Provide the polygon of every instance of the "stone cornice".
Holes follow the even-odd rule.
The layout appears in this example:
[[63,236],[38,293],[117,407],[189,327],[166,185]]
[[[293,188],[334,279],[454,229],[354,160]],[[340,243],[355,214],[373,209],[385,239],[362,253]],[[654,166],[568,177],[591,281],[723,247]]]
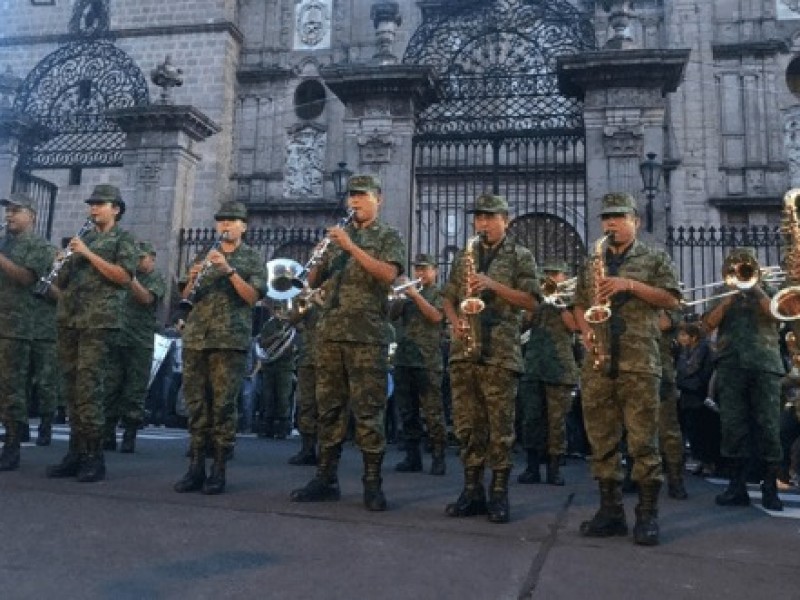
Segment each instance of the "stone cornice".
[[119,125],[121,129],[127,133],[151,131],[179,131],[185,133],[195,141],[201,141],[221,131],[221,127],[200,111],[193,106],[177,105],[155,105],[112,110],[106,113],[107,117]]
[[676,91],[682,79],[690,53],[690,49],[668,50],[632,49],[634,50],[606,50],[585,52],[573,55],[561,56],[557,58],[559,89],[565,96],[583,99],[587,90],[594,89],[625,88],[660,89],[662,95]]
[[288,79],[294,75],[293,69],[288,68],[268,65],[266,66],[249,66],[240,68],[237,72],[237,80],[241,83],[245,84],[250,83],[254,83],[269,82],[284,79]]
[[47,127],[41,124],[34,119],[13,109],[7,108],[0,108],[0,135],[18,138],[19,141],[25,145],[34,146],[47,140],[53,136],[53,132]]
[[763,40],[733,43],[718,43],[712,44],[712,49],[714,60],[735,59],[739,59],[747,56],[760,57],[765,57],[789,52],[789,45],[785,40],[777,39],[771,39],[767,40]]
[[[244,35],[235,23],[231,21],[220,21],[209,23],[194,23],[163,26],[151,26],[147,27],[119,29],[111,31],[108,37],[112,39],[143,37],[152,37],[168,35],[186,35],[208,33],[229,33],[240,45],[244,41]],[[39,44],[56,44],[60,45],[76,41],[75,35],[64,33],[66,34],[52,34],[0,37],[0,47],[21,46]]]
[[338,64],[321,67],[320,73],[326,85],[343,103],[347,104],[353,101],[376,96],[413,98],[416,111],[420,111],[439,100],[441,96],[441,89],[433,67],[426,65],[405,65]]
[[722,196],[720,197],[711,197],[708,201],[710,205],[722,208],[778,208],[783,206],[783,200],[781,196],[738,196],[734,197]]

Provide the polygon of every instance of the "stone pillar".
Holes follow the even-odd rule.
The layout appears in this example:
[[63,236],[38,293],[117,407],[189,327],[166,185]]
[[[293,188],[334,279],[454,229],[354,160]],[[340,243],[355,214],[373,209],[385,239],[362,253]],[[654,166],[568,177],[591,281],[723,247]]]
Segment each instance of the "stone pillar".
[[[665,152],[668,146],[664,138],[667,102],[666,94],[677,91],[691,50],[649,50],[641,49],[619,50],[611,49],[558,57],[559,89],[564,94],[584,101],[584,117],[586,136],[587,214],[590,241],[599,237],[601,225],[598,217],[601,198],[607,191],[627,191],[637,196],[643,221],[646,201],[638,166],[648,152],[655,152],[666,169],[677,166]],[[639,236],[646,241],[662,244],[666,236],[666,207],[670,205],[663,184],[654,201],[654,232],[648,235],[643,225]]]

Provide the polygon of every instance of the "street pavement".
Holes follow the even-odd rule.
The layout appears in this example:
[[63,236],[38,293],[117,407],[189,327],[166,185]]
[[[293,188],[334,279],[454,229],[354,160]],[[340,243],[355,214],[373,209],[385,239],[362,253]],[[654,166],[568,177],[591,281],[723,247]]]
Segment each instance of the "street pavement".
[[[520,455],[511,486],[512,522],[504,525],[491,524],[483,517],[452,519],[443,514],[445,504],[455,499],[461,488],[461,470],[453,449],[448,450],[448,475],[398,474],[392,468],[402,457],[396,446],[388,446],[383,482],[391,510],[383,513],[366,512],[361,503],[361,456],[351,444],[345,448],[340,473],[342,500],[336,503],[300,504],[288,502],[289,490],[304,485],[313,474],[313,467],[293,467],[285,462],[299,447],[299,440],[264,440],[249,436],[238,437],[235,458],[229,465],[227,493],[217,496],[173,493],[171,484],[185,472],[186,431],[160,428],[143,429],[134,455],[106,453],[108,480],[93,484],[44,478],[45,466],[58,461],[66,450],[66,427],[58,427],[52,447],[23,446],[23,464],[17,472],[0,473],[0,599],[228,599],[438,599],[481,600],[528,599],[800,599],[800,495],[784,492],[785,513],[768,513],[758,507],[721,509],[713,504],[724,483],[687,475],[688,501],[671,500],[662,491],[661,514],[662,544],[651,549],[634,545],[631,538],[589,539],[578,536],[579,523],[592,516],[599,500],[585,461],[570,458],[564,470],[567,486],[517,485],[515,477],[523,467]],[[626,496],[628,519],[632,526],[635,496]]]

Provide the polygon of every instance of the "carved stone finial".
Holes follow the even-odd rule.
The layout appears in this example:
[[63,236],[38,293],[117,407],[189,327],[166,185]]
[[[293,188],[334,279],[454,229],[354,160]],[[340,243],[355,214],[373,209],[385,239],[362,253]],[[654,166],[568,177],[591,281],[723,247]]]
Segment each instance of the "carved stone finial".
[[0,108],[11,108],[13,107],[17,92],[22,82],[22,79],[14,75],[10,65],[6,65],[5,73],[0,74]]
[[396,64],[399,62],[397,57],[393,54],[393,47],[396,36],[397,29],[402,23],[398,2],[377,2],[372,5],[370,17],[373,21],[376,30],[377,48],[377,52],[373,58],[380,64]]
[[166,55],[164,62],[151,71],[151,81],[157,86],[162,88],[159,103],[165,105],[173,103],[171,89],[175,87],[179,87],[183,85],[182,69],[175,67],[172,63],[170,55]]
[[631,18],[635,16],[631,6],[631,0],[602,0],[602,6],[605,11],[609,13],[609,22],[613,30],[613,34],[606,42],[605,47],[609,49],[630,49],[636,47],[630,32],[629,26]]

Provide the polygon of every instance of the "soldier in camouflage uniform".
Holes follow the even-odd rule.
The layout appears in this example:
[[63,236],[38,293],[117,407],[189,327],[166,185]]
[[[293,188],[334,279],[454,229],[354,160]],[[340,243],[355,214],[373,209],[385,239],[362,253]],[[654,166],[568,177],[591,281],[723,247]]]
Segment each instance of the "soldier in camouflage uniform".
[[[420,279],[421,290],[413,286],[406,288],[390,305],[390,316],[395,326],[397,345],[393,360],[394,370],[394,395],[402,421],[406,456],[394,469],[400,472],[417,472],[423,470],[420,446],[422,434],[421,409],[424,413],[432,449],[432,461],[430,473],[434,475],[444,475],[446,470],[445,451],[447,437],[441,391],[443,365],[440,344],[443,319],[441,292],[436,285],[437,266],[432,256],[427,254],[418,254],[414,261],[414,279]],[[408,283],[407,278],[400,278],[398,284]]]
[[324,300],[315,340],[316,393],[319,413],[318,432],[320,446],[316,476],[304,487],[291,492],[291,501],[304,502],[334,501],[340,498],[337,470],[341,446],[346,436],[350,411],[355,419],[355,441],[363,454],[364,507],[372,511],[386,511],[387,503],[382,488],[381,468],[386,444],[384,422],[387,401],[388,353],[388,322],[387,297],[392,283],[402,272],[406,258],[404,244],[398,231],[378,220],[382,199],[380,179],[370,175],[353,175],[348,182],[348,207],[353,213],[352,223],[344,227],[334,226],[327,231],[330,245],[321,262],[312,269],[308,281],[312,287],[323,285]]
[[[547,484],[562,486],[565,482],[560,472],[560,461],[566,450],[566,416],[572,402],[572,393],[578,381],[578,370],[573,351],[573,334],[577,329],[572,312],[563,303],[542,302],[533,312],[525,356],[525,371],[521,379],[518,394],[518,406],[520,422],[520,437],[527,454],[527,468],[517,479],[522,484],[540,483],[540,454],[545,439],[547,448],[546,479]],[[547,278],[556,283],[563,283],[567,278],[567,265],[562,261],[553,261],[544,265],[543,270]]]
[[[520,336],[521,310],[533,311],[538,293],[535,261],[530,251],[506,236],[509,223],[508,204],[503,197],[485,194],[477,198],[471,211],[476,235],[455,259],[449,280],[444,289],[443,307],[451,328],[452,343],[449,361],[455,434],[461,444],[461,458],[464,468],[464,487],[456,502],[446,505],[446,514],[455,518],[488,513],[490,522],[504,523],[509,521],[508,484],[513,461],[511,452],[514,441],[515,405],[519,376],[523,371]],[[482,311],[470,317],[461,310],[465,303],[474,304],[477,298],[485,305]],[[488,505],[483,484],[484,469],[487,465],[492,471]]]
[[30,366],[30,356],[33,333],[34,301],[31,294],[33,285],[39,277],[45,275],[53,256],[46,242],[33,231],[36,215],[35,202],[23,193],[12,193],[9,198],[0,201],[5,210],[6,235],[0,238],[0,355],[4,361],[0,373],[0,417],[6,432],[0,460],[0,471],[18,470],[20,459],[20,430],[27,421],[27,407],[26,396]]
[[[727,490],[716,497],[716,504],[723,506],[747,506],[750,502],[746,484],[746,464],[750,455],[750,431],[752,425],[758,437],[759,458],[765,465],[764,479],[761,487],[763,508],[780,512],[784,507],[777,493],[777,480],[782,454],[779,436],[780,402],[780,380],[785,371],[780,354],[777,322],[770,310],[770,292],[760,282],[740,293],[720,299],[703,315],[703,323],[709,332],[717,330],[716,378],[721,420],[721,455],[730,459],[731,477]],[[733,250],[723,263],[723,277],[729,277],[731,269],[739,265],[759,269],[752,249],[742,248]]]
[[[241,202],[224,202],[215,216],[217,233],[221,241],[217,249],[213,248],[191,267],[183,298],[191,301],[193,307],[187,318],[182,337],[184,395],[189,415],[190,449],[190,464],[186,473],[174,486],[175,491],[182,493],[201,490],[206,494],[221,494],[226,486],[226,459],[235,442],[236,424],[236,401],[244,379],[252,325],[252,308],[263,295],[266,287],[266,269],[258,253],[243,242],[248,220],[246,207]],[[213,463],[207,479],[205,468],[206,448],[208,443],[213,447]]]
[[678,394],[676,380],[675,353],[677,329],[682,317],[681,311],[662,311],[659,317],[659,328],[661,332],[660,351],[662,358],[662,374],[660,388],[659,427],[659,446],[664,462],[669,497],[677,499],[687,499],[688,495],[685,488],[683,475],[684,465],[684,446],[682,433],[678,417]]
[[116,424],[121,420],[124,430],[120,453],[134,453],[137,431],[144,423],[144,406],[153,357],[154,335],[157,330],[156,310],[166,291],[165,279],[155,268],[156,249],[151,242],[139,242],[137,246],[139,258],[135,276],[131,281],[125,304],[125,321],[113,359],[114,365],[110,369],[112,379],[106,405],[106,429],[104,449],[116,450]]
[[60,269],[56,284],[60,292],[57,315],[59,364],[62,372],[63,388],[70,416],[70,441],[68,453],[59,464],[48,467],[47,477],[76,477],[80,482],[95,482],[105,478],[105,464],[102,448],[102,438],[105,421],[104,404],[110,390],[108,358],[112,353],[124,323],[124,309],[128,285],[136,268],[138,253],[133,237],[117,225],[126,208],[117,186],[103,184],[95,187],[87,202],[93,227],[83,238],[76,236],[69,241],[68,250],[71,254]]
[[[583,411],[587,434],[592,447],[591,473],[599,482],[601,506],[592,519],[581,524],[581,535],[592,537],[604,537],[628,534],[620,487],[622,473],[619,449],[623,428],[627,431],[628,450],[634,461],[632,476],[639,486],[639,502],[636,508],[634,543],[653,546],[658,543],[658,497],[662,479],[658,440],[659,390],[662,367],[659,346],[660,333],[658,325],[659,309],[676,309],[679,304],[679,291],[674,267],[663,252],[657,252],[635,239],[640,224],[635,200],[629,193],[610,193],[603,196],[601,214],[603,230],[608,236],[596,256],[579,278],[575,301],[575,314],[588,354],[582,369],[582,389]],[[609,302],[611,317],[599,324],[590,326],[584,314],[589,307],[601,306]]]
[[[260,418],[259,429],[259,437],[284,439],[291,433],[291,426],[293,381],[295,368],[295,344],[292,340],[278,356],[269,356],[259,362],[258,376],[261,381],[260,389],[259,414]],[[265,321],[258,337],[258,342],[262,348],[268,348],[270,341],[284,332],[286,326],[283,320],[273,318]]]
[[298,453],[289,458],[288,463],[292,465],[317,465],[317,458],[316,448],[317,442],[317,433],[318,411],[316,395],[316,379],[313,353],[315,344],[316,328],[320,312],[319,307],[313,302],[309,302],[309,306],[292,321],[297,330],[297,393],[296,397],[297,411],[297,426],[301,436],[301,448]]

